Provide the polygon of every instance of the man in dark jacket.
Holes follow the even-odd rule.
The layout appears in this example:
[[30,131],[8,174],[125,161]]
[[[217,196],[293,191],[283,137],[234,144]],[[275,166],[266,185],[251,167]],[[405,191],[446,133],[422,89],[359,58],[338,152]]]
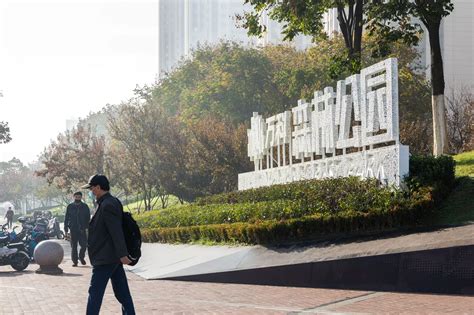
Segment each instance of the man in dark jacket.
[[5,217],[7,220],[7,222],[8,228],[10,228],[11,230],[13,221],[14,213],[14,212],[11,207],[9,207],[6,213]]
[[111,280],[115,296],[122,306],[122,314],[133,315],[135,312],[133,303],[123,265],[132,263],[129,258],[122,227],[122,221],[123,209],[119,200],[111,195],[109,191],[110,187],[108,179],[103,175],[94,175],[89,179],[89,183],[82,187],[90,189],[96,198],[98,206],[96,211],[90,222],[89,227],[88,254],[93,268],[89,292],[89,296],[87,306],[87,315],[95,315],[99,313],[104,293],[109,279]]
[[[64,224],[64,229],[67,236],[69,230],[70,231],[71,255],[74,267],[77,266],[78,261],[78,257],[82,265],[86,265],[85,254],[87,246],[87,231],[90,219],[90,209],[82,200],[82,193],[77,191],[74,195],[74,202],[68,205],[67,207]],[[78,242],[80,246],[79,257],[78,256]]]

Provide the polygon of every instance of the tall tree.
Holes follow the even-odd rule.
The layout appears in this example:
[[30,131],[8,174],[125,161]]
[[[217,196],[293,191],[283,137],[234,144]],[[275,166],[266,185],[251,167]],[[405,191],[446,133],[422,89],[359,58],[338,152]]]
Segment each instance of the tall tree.
[[118,107],[118,113],[109,116],[109,132],[111,137],[116,141],[115,156],[110,159],[111,170],[115,173],[119,173],[123,176],[121,185],[128,191],[140,193],[144,202],[146,211],[151,210],[154,206],[156,202],[156,197],[161,197],[165,198],[165,194],[161,186],[158,174],[161,170],[160,163],[160,154],[162,150],[160,144],[161,132],[164,121],[163,117],[159,108],[145,104],[138,104],[133,101],[128,104],[124,104]]
[[235,43],[224,42],[218,45],[202,47],[194,52],[192,58],[188,59],[177,69],[162,80],[151,92],[153,102],[160,105],[168,115],[179,115],[182,119],[187,121],[196,120],[210,114],[229,120],[233,123],[239,123],[251,117],[253,111],[258,111],[262,113],[277,112],[283,110],[283,106],[289,101],[275,86],[272,81],[272,65],[266,57],[259,49],[244,47]]
[[212,116],[208,116],[190,125],[186,125],[174,118],[170,118],[163,134],[163,149],[160,155],[162,169],[159,175],[163,187],[170,193],[185,201],[191,201],[200,196],[233,190],[237,189],[237,174],[251,170],[251,164],[246,155],[247,151],[247,134],[245,125],[241,124],[236,127],[231,123]]
[[216,118],[210,115],[193,125],[190,129],[193,141],[191,145],[192,168],[202,169],[201,173],[206,175],[203,182],[205,189],[200,190],[205,194],[213,194],[225,191],[237,190],[237,175],[251,170],[251,164],[247,156],[247,130],[245,125],[241,124],[234,127],[230,122]]
[[253,12],[247,12],[242,16],[236,17],[242,21],[242,26],[247,29],[249,35],[260,36],[266,31],[266,26],[261,23],[261,16],[266,13],[273,20],[280,22],[283,26],[284,40],[291,40],[296,36],[300,34],[311,36],[314,39],[319,39],[327,36],[324,30],[323,18],[325,13],[330,9],[337,8],[337,17],[339,25],[347,50],[347,59],[345,59],[345,66],[353,72],[359,72],[361,65],[362,38],[364,19],[363,15],[365,0],[301,0],[297,1],[291,0],[245,0],[245,4],[249,4],[253,7]]
[[[10,140],[11,142],[10,130],[8,126],[8,122],[0,121],[0,144],[3,143],[8,143]],[[3,97],[3,93],[4,92],[0,91],[0,97]]]
[[239,17],[243,21],[242,25],[247,28],[250,35],[261,35],[265,30],[265,26],[260,23],[262,14],[267,13],[270,18],[283,24],[283,31],[286,39],[290,39],[299,34],[311,35],[315,38],[324,36],[323,22],[323,14],[331,8],[337,8],[339,25],[344,38],[350,62],[346,65],[335,58],[339,67],[343,66],[349,68],[353,72],[357,72],[360,68],[360,58],[362,38],[362,31],[366,22],[369,33],[380,40],[373,48],[375,53],[381,56],[387,55],[390,51],[390,43],[402,39],[410,44],[415,44],[419,39],[419,29],[411,19],[415,18],[422,22],[428,33],[431,51],[432,103],[433,135],[433,154],[439,155],[447,152],[448,148],[444,98],[445,83],[439,31],[442,19],[453,10],[452,0],[375,0],[371,1],[357,0],[302,0],[298,1],[288,0],[244,0],[255,9]]
[[70,201],[70,194],[65,192],[54,185],[50,185],[44,177],[37,176],[35,172],[43,168],[43,163],[40,161],[35,161],[27,165],[31,172],[30,178],[28,179],[31,184],[31,192],[30,192],[33,196],[40,204],[43,207],[58,205],[67,205]]
[[31,191],[31,182],[32,174],[28,168],[18,158],[14,158],[7,162],[0,162],[0,202],[11,201],[16,209],[21,209],[21,203]]
[[462,88],[458,90],[451,89],[446,98],[447,104],[447,121],[450,150],[454,153],[459,153],[463,151],[474,150],[474,94],[467,88]]
[[[448,143],[446,119],[445,100],[444,94],[445,88],[444,71],[440,40],[440,28],[443,18],[449,15],[454,7],[451,0],[391,0],[387,1],[379,0],[375,0],[368,6],[368,28],[370,33],[378,33],[382,41],[402,39],[409,43],[413,43],[418,40],[420,31],[413,19],[416,19],[422,23],[427,31],[430,45],[431,57],[432,104],[433,130],[433,155],[440,155],[448,152]],[[410,25],[412,27],[403,27]]]
[[185,124],[176,117],[170,117],[162,132],[161,144],[163,149],[160,153],[160,158],[161,170],[158,176],[163,187],[168,193],[176,196],[182,204],[185,201],[192,201],[195,197],[200,195],[202,190],[205,186],[204,182],[201,178],[208,176],[198,168],[194,168],[190,159],[196,158],[190,155],[191,140],[189,134],[185,128]]
[[53,184],[67,192],[71,192],[76,189],[80,185],[86,182],[91,175],[105,173],[105,141],[103,136],[96,136],[91,127],[77,126],[79,127],[63,134],[58,135],[57,139],[50,144],[43,153],[40,160],[43,162],[43,167],[35,173],[46,178],[49,184]]
[[0,144],[3,143],[7,143],[11,141],[10,130],[9,125],[8,127],[8,122],[0,121]]

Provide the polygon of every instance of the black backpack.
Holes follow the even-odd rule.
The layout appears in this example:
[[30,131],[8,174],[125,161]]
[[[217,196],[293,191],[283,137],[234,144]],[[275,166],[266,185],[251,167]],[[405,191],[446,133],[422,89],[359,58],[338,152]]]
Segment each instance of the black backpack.
[[[132,262],[128,265],[133,266],[137,264],[141,256],[141,246],[142,242],[140,230],[138,225],[133,218],[131,213],[123,211],[123,205],[122,208],[122,227],[127,248],[128,253],[129,253],[128,257]],[[122,205],[118,198],[116,198],[118,202]]]
[[133,218],[131,213],[123,211],[123,217],[122,224],[124,236],[128,252],[129,253],[128,258],[132,261],[129,265],[133,266],[137,264],[141,256],[141,245],[142,243],[140,230],[137,223]]

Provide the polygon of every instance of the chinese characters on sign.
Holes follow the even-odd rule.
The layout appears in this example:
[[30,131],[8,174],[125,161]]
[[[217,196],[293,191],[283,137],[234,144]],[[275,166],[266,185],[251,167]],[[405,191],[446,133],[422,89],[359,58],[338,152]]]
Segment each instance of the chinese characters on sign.
[[338,82],[335,92],[331,86],[315,93],[312,101],[299,100],[298,105],[291,110],[265,119],[256,112],[251,119],[251,127],[248,131],[248,154],[255,167],[255,171],[239,175],[239,190],[306,179],[345,176],[375,177],[384,183],[399,185],[408,171],[408,147],[399,144],[398,105],[398,80],[397,59],[391,58],[362,70],[360,74],[356,74]]

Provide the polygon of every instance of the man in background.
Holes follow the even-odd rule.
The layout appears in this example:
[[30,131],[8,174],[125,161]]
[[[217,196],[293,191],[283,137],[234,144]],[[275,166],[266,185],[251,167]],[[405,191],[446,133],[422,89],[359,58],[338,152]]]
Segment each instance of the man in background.
[[14,215],[14,212],[11,207],[8,207],[8,209],[5,215],[5,217],[7,220],[7,224],[8,228],[12,228],[13,219]]
[[[64,224],[64,230],[67,237],[70,230],[71,258],[73,262],[73,267],[77,266],[79,260],[83,266],[86,264],[85,258],[85,254],[87,246],[87,231],[90,219],[90,210],[86,203],[82,202],[82,192],[78,192],[74,193],[74,202],[68,205],[67,207]],[[79,256],[78,253],[78,242],[80,247]]]

